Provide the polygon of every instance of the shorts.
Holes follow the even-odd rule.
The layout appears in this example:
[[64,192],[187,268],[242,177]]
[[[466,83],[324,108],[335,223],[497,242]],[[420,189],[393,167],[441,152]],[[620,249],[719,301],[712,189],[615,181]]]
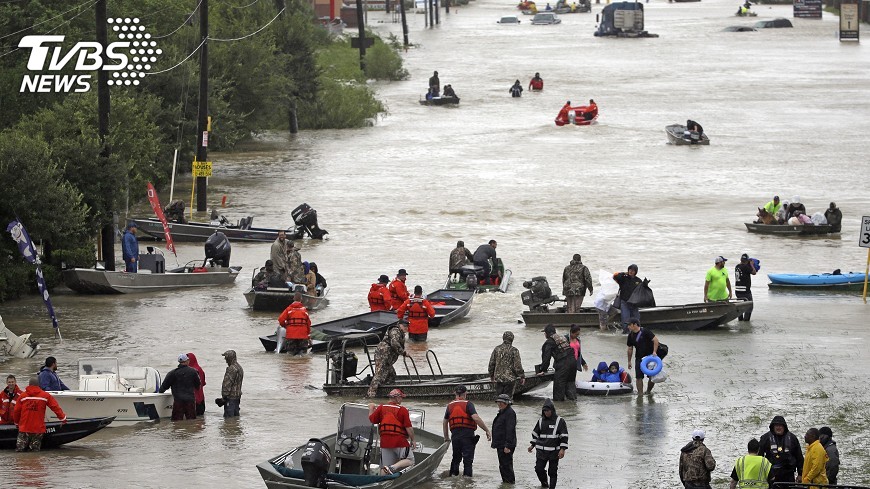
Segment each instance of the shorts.
[[641,380],[645,377],[647,378],[651,378],[651,376],[645,375],[641,370],[641,358],[643,357],[636,357],[635,360],[635,367],[634,369],[636,374],[635,379]]
[[392,466],[397,462],[405,459],[409,460],[413,463],[415,462],[414,457],[414,453],[410,447],[386,448],[381,447],[381,466]]

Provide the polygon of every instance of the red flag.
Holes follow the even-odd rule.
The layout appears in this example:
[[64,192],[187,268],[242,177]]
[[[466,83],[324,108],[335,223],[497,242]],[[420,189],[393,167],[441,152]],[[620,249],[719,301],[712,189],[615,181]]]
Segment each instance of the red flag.
[[170,251],[177,256],[173,241],[171,236],[169,227],[165,217],[157,195],[153,185],[149,182],[147,185],[147,195],[152,208],[155,214],[162,223],[164,232],[165,233],[166,249]]

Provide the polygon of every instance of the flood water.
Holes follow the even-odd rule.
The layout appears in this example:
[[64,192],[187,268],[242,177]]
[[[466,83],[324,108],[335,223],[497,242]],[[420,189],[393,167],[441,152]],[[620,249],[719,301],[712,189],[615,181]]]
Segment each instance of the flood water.
[[[242,153],[216,155],[209,201],[229,196],[228,218],[255,215],[255,226],[289,226],[291,210],[303,201],[317,209],[329,241],[301,243],[303,259],[316,262],[330,284],[330,307],[312,315],[315,323],[364,312],[369,285],[381,275],[409,269],[408,283],[432,291],[444,283],[448,254],[459,238],[472,248],[493,238],[514,280],[507,294],[479,295],[466,319],[431,333],[428,344],[408,347],[421,365],[427,347],[434,350],[446,372],[486,371],[490,350],[501,342],[502,331],[513,331],[527,369],[538,363],[542,333],[520,323],[522,280],[546,274],[559,294],[561,271],[576,252],[591,270],[621,271],[634,262],[651,282],[659,305],[701,301],[704,276],[718,254],[728,258],[731,271],[744,251],[761,260],[762,271],[754,279],[755,310],[752,321],[695,333],[658,332],[671,351],[665,363],[671,378],[650,397],[583,398],[556,406],[569,425],[570,447],[560,467],[560,488],[657,488],[678,486],[678,454],[694,428],[703,428],[717,463],[714,487],[726,487],[732,465],[750,438],[762,435],[774,414],[783,414],[800,439],[808,427],[831,426],[842,456],[841,482],[870,484],[867,430],[868,308],[856,294],[768,293],[766,272],[863,271],[866,252],[857,246],[860,215],[869,215],[870,58],[867,45],[841,44],[836,39],[836,17],[793,21],[796,28],[740,33],[721,31],[725,26],[755,22],[732,16],[738,3],[720,0],[675,5],[659,0],[646,4],[646,28],[659,39],[593,38],[596,13],[564,15],[561,26],[497,25],[498,17],[518,13],[509,0],[479,0],[446,16],[436,30],[423,30],[423,15],[410,15],[412,49],[404,56],[411,80],[375,85],[390,112],[367,129],[268,135]],[[165,375],[180,352],[195,352],[207,374],[206,399],[218,398],[225,365],[220,353],[235,348],[245,372],[240,420],[225,421],[212,403],[204,420],[112,428],[53,452],[2,456],[12,487],[263,487],[254,465],[316,436],[334,432],[340,399],[327,397],[319,388],[326,376],[322,355],[293,358],[265,353],[256,337],[274,331],[277,314],[250,312],[243,297],[252,271],[268,258],[269,244],[233,244],[232,262],[245,268],[236,285],[208,290],[121,296],[77,296],[59,291],[53,296],[65,341],[55,341],[38,297],[1,304],[0,313],[12,331],[34,333],[44,348],[34,360],[6,360],[0,370],[17,374],[22,384],[49,353],[59,358],[59,375],[74,388],[76,360],[92,356],[117,356],[123,364],[155,366]],[[743,224],[776,193],[787,201],[797,194],[813,214],[835,201],[844,212],[843,235],[805,240],[748,235]],[[481,442],[472,481],[445,478],[446,460],[425,488],[494,487],[499,479],[495,453]],[[582,334],[584,356],[592,363],[626,359],[624,335],[589,331]],[[665,124],[697,119],[712,139],[708,148],[675,147],[666,144]],[[591,98],[601,107],[597,126],[555,128],[553,118],[567,99],[577,105]],[[463,97],[458,108],[425,107],[418,104],[433,69]],[[524,449],[549,388],[517,402],[519,449]],[[507,90],[516,78],[525,84],[537,70],[545,80],[544,92],[511,99]],[[516,454],[517,487],[537,487],[532,454]],[[444,400],[405,403],[428,411],[428,428],[439,433]],[[791,6],[754,6],[761,18],[791,17]],[[179,244],[179,263],[203,257],[201,244]],[[495,403],[481,401],[477,410],[488,424],[496,413]],[[401,34],[400,26],[385,21],[376,30]],[[369,13],[369,21],[390,20],[385,13]]]

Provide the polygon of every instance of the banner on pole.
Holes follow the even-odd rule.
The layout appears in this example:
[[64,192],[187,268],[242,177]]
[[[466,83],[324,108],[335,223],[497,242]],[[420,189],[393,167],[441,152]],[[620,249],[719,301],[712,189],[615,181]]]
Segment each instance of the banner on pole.
[[13,239],[18,245],[20,251],[24,258],[30,263],[36,265],[36,276],[38,288],[46,307],[54,328],[59,335],[59,326],[50,298],[41,269],[39,260],[31,239],[24,226],[19,221],[15,220],[10,222],[6,229],[11,235]]

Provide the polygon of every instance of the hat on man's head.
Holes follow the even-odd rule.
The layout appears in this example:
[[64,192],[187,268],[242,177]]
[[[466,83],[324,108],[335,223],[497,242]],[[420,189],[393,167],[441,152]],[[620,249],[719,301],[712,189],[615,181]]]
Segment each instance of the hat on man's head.
[[183,353],[178,356],[178,363],[182,363],[188,361],[189,359],[188,355]]
[[639,326],[641,325],[639,318],[633,317],[627,321],[627,325],[636,324]]
[[467,392],[467,389],[465,385],[458,385],[454,390],[455,393],[458,394],[462,394]]
[[378,282],[381,283],[389,283],[390,281],[387,275],[383,275],[383,274],[378,278]]
[[554,325],[552,324],[547,324],[544,329],[540,330],[548,335],[550,335],[556,333],[556,329]]
[[127,223],[126,229],[137,228],[139,228],[138,227],[135,221],[131,221]]
[[401,389],[396,388],[396,389],[391,390],[388,395],[388,397],[393,398],[398,397],[403,398],[407,396],[404,393]]
[[510,396],[506,394],[501,394],[496,398],[495,402],[499,402],[504,403],[508,405],[512,404],[512,402]]
[[715,260],[716,265],[717,264],[719,263],[723,263],[727,261],[727,259],[722,256],[718,256]]
[[741,260],[747,260],[749,259],[749,255],[745,253],[741,255]]
[[705,436],[705,432],[701,429],[697,429],[692,432],[692,439],[695,440],[704,440]]
[[408,275],[406,269],[402,268],[398,270],[397,276]]

